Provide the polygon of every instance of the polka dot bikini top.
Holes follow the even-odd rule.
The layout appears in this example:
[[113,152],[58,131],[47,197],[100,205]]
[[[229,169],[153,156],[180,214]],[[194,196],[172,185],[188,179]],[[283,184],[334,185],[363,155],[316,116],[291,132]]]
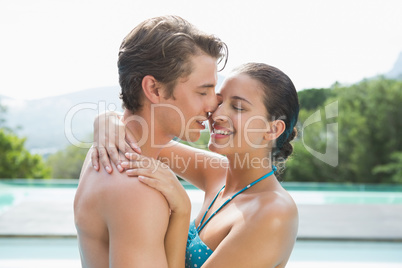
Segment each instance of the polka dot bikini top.
[[201,267],[213,252],[200,238],[198,234],[197,228],[195,226],[195,221],[191,221],[188,236],[186,252],[186,262],[185,267],[188,268]]

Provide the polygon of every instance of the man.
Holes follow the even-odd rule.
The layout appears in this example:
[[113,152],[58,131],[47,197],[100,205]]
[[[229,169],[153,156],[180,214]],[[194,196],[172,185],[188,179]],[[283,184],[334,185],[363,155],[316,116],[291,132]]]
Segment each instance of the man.
[[[118,62],[119,80],[122,91],[121,96],[125,110],[123,120],[127,128],[138,141],[143,155],[156,159],[162,147],[175,137],[190,141],[194,141],[198,139],[208,114],[216,108],[217,103],[214,89],[217,82],[217,61],[225,57],[226,45],[216,37],[202,33],[180,17],[166,16],[146,20],[131,31],[124,40],[120,48]],[[74,213],[83,267],[184,267],[185,246],[190,215],[190,211],[170,211],[168,204],[161,193],[122,173],[114,172],[110,174],[103,170],[98,172],[92,168],[89,152],[83,166],[74,203]],[[173,220],[183,224],[173,224],[175,229],[168,227]],[[169,258],[165,256],[179,256],[179,258]],[[167,246],[174,243],[178,246]]]

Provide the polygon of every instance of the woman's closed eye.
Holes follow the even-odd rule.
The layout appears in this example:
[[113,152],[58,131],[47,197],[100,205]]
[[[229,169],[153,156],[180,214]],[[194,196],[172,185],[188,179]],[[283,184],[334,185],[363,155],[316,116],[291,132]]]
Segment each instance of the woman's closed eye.
[[238,111],[244,111],[244,109],[238,106],[234,105],[232,105],[232,108]]
[[236,110],[237,111],[243,111],[245,110],[241,102],[239,101],[234,102],[232,104],[232,108]]

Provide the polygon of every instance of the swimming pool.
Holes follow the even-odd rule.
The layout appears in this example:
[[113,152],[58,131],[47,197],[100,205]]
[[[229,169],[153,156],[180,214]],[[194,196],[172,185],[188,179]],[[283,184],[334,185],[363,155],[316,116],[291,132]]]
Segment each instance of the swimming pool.
[[[348,242],[342,241],[297,241],[291,257],[286,268],[328,268],[337,267],[350,268],[363,267],[368,268],[381,267],[393,268],[402,267],[402,243]],[[0,267],[5,268],[22,268],[31,267],[52,268],[56,267],[63,268],[76,268],[81,267],[79,257],[77,242],[76,238],[65,238],[61,239],[49,238],[0,238]]]
[[[79,255],[72,217],[72,203],[77,185],[77,180],[7,180],[0,181],[0,267],[6,268],[39,267],[80,267]],[[289,263],[287,267],[293,268],[338,267],[402,267],[402,240],[392,241],[369,241],[365,240],[355,241],[344,239],[340,241],[312,240],[298,240]],[[394,185],[390,187],[369,185],[291,184],[284,184],[299,206],[318,206],[325,205],[338,206],[381,205],[400,206],[402,202],[402,190]],[[27,232],[17,228],[12,229],[10,234],[1,230],[8,223],[3,221],[9,215],[27,204],[36,211],[30,211],[33,217],[42,212],[44,221],[60,218],[60,222],[55,222],[55,226],[65,222],[71,225],[62,228],[62,233],[43,233],[35,236],[35,230]],[[203,193],[191,186],[185,184],[186,189],[192,201],[194,211],[198,211],[203,199]],[[53,211],[48,209],[52,206],[56,207]],[[67,207],[66,211],[61,210],[62,206]],[[40,204],[35,208],[34,204]],[[24,211],[29,214],[29,210]]]
[[[331,204],[402,204],[402,186],[388,185],[351,185],[316,183],[289,183],[283,182],[284,188],[288,190],[297,204],[310,204],[314,205]],[[70,199],[74,196],[76,188],[78,184],[78,180],[29,180],[0,180],[0,214],[24,200],[38,200],[57,197],[61,199]],[[200,203],[203,199],[203,193],[184,181],[183,184],[190,196],[193,202]]]

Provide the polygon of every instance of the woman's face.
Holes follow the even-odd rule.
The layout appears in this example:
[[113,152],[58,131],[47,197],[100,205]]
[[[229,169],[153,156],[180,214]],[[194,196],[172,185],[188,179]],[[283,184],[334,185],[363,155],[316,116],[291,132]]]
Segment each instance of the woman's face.
[[257,150],[266,150],[268,141],[265,134],[270,131],[270,125],[267,119],[268,114],[263,102],[264,96],[261,85],[258,81],[243,73],[230,76],[223,84],[220,91],[217,95],[219,106],[212,115],[210,119],[210,123],[211,137],[209,145],[209,150],[228,156],[235,153],[241,154],[244,153],[251,153]]

